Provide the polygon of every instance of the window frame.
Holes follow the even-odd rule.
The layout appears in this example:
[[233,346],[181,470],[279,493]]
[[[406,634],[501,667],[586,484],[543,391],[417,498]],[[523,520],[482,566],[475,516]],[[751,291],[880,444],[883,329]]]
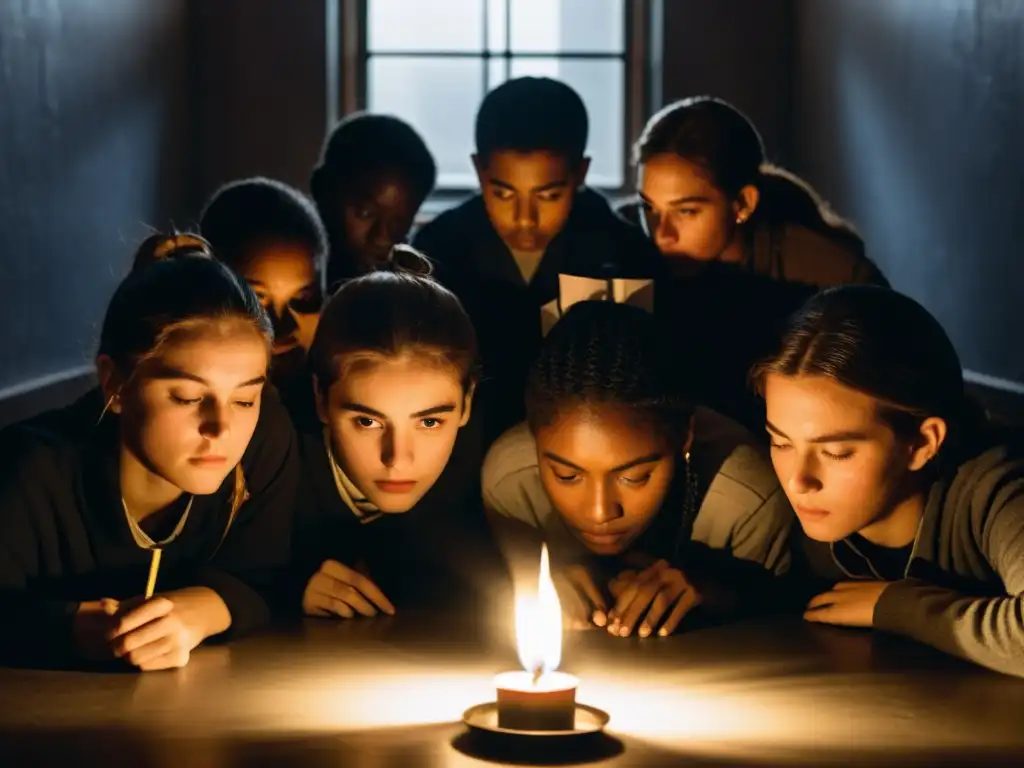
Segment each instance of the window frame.
[[[624,114],[622,184],[617,187],[595,187],[611,197],[624,197],[632,193],[633,187],[630,158],[632,145],[642,130],[648,116],[660,101],[660,46],[655,36],[662,0],[624,0],[625,50],[621,56],[624,66]],[[331,126],[342,116],[366,109],[367,64],[371,55],[367,43],[367,0],[328,0],[328,121]],[[425,56],[472,58],[505,58],[510,64],[512,58],[558,58],[603,60],[621,57],[609,54],[489,53],[486,49],[479,54],[460,52],[421,52]],[[434,190],[424,207],[429,215],[431,209],[441,210],[477,192],[477,187],[446,187]]]

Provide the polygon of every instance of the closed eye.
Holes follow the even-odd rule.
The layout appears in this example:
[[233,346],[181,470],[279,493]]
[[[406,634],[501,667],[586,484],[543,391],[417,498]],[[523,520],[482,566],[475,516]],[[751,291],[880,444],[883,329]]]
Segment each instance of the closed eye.
[[629,486],[640,487],[646,484],[651,479],[651,473],[647,473],[639,477],[635,478],[623,477],[620,478],[621,482]]
[[553,474],[560,482],[569,483],[576,481],[579,477],[578,473],[561,474],[558,472],[553,470]]
[[240,407],[248,409],[253,407],[255,405],[255,401],[236,401],[235,404]]
[[197,405],[202,401],[202,397],[192,398],[184,398],[179,396],[172,393],[170,398],[176,403],[182,405]]
[[839,461],[847,460],[852,457],[854,453],[852,450],[848,450],[836,453],[830,452],[826,450],[822,450],[823,455],[832,460]]
[[790,445],[778,443],[774,441],[770,441],[770,448],[773,450],[783,450],[787,449],[791,447]]

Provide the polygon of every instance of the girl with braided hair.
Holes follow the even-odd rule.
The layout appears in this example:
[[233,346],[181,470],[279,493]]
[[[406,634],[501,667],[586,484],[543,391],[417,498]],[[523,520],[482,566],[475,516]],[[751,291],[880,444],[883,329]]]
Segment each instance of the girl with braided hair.
[[512,570],[518,571],[528,544],[535,557],[538,537],[545,540],[551,552],[564,613],[572,625],[601,626],[616,636],[671,634],[694,606],[702,604],[711,616],[739,606],[736,591],[719,589],[731,583],[749,583],[785,568],[784,551],[793,514],[764,454],[744,428],[710,410],[692,407],[681,396],[677,371],[659,338],[653,318],[640,308],[607,302],[581,302],[573,306],[549,333],[529,375],[526,392],[527,422],[510,429],[489,449],[482,475],[485,509]]

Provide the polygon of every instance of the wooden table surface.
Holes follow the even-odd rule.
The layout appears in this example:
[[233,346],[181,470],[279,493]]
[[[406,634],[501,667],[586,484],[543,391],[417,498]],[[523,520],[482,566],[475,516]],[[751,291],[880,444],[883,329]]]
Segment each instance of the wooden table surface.
[[188,667],[174,672],[140,674],[0,669],[0,766],[34,765],[217,768],[232,766],[332,766],[387,768],[541,763],[620,766],[817,765],[1024,765],[1024,681],[977,669],[896,638],[785,621],[742,624],[647,640],[613,638],[600,631],[574,633],[567,638],[562,668],[582,677],[578,700],[607,710],[612,718],[606,736],[590,744],[566,744],[562,747],[498,744],[468,737],[459,719],[468,706],[493,699],[492,675],[517,666],[506,628],[482,631],[439,616],[398,616],[391,618],[342,622],[319,621],[222,646],[198,649]]

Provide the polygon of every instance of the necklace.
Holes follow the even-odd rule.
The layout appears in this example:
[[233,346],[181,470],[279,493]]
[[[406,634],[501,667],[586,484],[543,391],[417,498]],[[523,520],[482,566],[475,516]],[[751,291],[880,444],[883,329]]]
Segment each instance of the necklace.
[[122,504],[129,527],[136,545],[143,549],[149,550],[162,548],[175,540],[181,533],[184,528],[194,501],[194,495],[191,495],[183,513],[175,528],[168,537],[159,542],[154,540],[143,530],[139,524],[129,513],[126,502],[122,496]]

